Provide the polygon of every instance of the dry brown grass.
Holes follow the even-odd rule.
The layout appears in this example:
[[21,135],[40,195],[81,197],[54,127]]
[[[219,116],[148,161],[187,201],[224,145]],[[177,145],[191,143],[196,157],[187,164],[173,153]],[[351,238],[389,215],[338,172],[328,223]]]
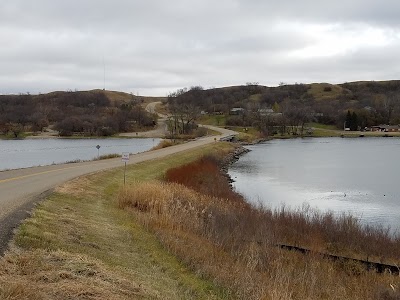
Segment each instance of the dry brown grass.
[[150,149],[151,150],[156,150],[166,148],[174,145],[176,144],[172,141],[170,140],[161,140],[158,145],[155,146]]
[[231,202],[235,205],[239,205],[248,206],[241,195],[234,193],[227,181],[227,178],[221,174],[219,158],[214,155],[208,155],[210,156],[203,157],[195,161],[179,167],[169,169],[165,175],[165,180],[169,182],[173,182],[181,184],[203,194],[225,199]]
[[10,251],[0,263],[0,299],[118,299],[141,298],[148,293],[139,285],[127,280],[116,273],[111,272],[101,264],[98,260],[94,260],[84,255],[77,256],[69,253],[60,251],[52,252],[48,252],[41,250],[34,250],[21,253]]
[[77,197],[81,196],[84,192],[86,195],[90,195],[92,196],[96,194],[96,193],[97,192],[87,188],[90,184],[91,182],[87,176],[82,176],[77,179],[72,180],[61,185],[56,187],[55,190],[56,193],[59,193]]
[[[400,299],[400,278],[389,274],[382,275],[369,271],[354,263],[335,263],[316,255],[304,255],[279,249],[275,244],[285,242],[326,251],[330,250],[338,254],[370,253],[392,262],[400,260],[398,241],[392,238],[383,231],[371,228],[363,229],[353,218],[344,216],[338,219],[329,214],[323,215],[307,208],[297,211],[256,209],[245,205],[236,205],[237,201],[197,192],[177,183],[148,182],[138,184],[133,188],[122,190],[118,197],[120,207],[129,209],[141,223],[156,234],[164,246],[198,273],[211,278],[217,283],[229,288],[232,296],[236,296],[242,299]],[[192,164],[189,168],[183,169],[172,177],[177,178],[184,173],[188,177],[197,175],[187,171],[202,168]],[[192,179],[185,182],[193,183]],[[191,186],[197,189],[196,184]]]

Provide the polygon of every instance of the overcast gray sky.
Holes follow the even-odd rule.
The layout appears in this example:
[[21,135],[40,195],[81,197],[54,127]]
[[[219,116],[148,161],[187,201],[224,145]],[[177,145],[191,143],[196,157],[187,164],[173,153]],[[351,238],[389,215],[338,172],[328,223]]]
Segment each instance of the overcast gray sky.
[[257,82],[266,85],[277,85],[281,82],[292,83],[330,82],[339,83],[348,81],[400,79],[400,2],[393,0],[338,0],[334,1],[306,0],[301,1],[287,0],[274,1],[268,0],[205,0],[201,1],[183,0],[116,0],[110,1],[88,0],[16,0],[0,1],[0,93],[46,92],[56,90],[85,90],[103,87],[103,60],[105,65],[106,89],[124,91],[142,95],[164,95],[179,88],[200,85],[206,88]]

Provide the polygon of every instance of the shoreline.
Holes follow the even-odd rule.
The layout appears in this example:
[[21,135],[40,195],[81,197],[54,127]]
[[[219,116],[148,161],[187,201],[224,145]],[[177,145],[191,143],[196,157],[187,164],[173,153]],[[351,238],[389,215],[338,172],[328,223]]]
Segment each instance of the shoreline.
[[240,145],[236,147],[236,149],[232,152],[231,152],[225,156],[222,160],[220,169],[223,175],[227,180],[230,186],[231,186],[231,190],[236,193],[238,193],[233,190],[232,182],[233,184],[234,180],[229,174],[228,171],[230,166],[234,163],[239,160],[241,156],[245,155],[247,153],[251,152],[251,150],[244,147],[244,145]]
[[[284,139],[307,138],[317,138],[336,137],[347,138],[370,137],[378,138],[383,137],[400,138],[400,132],[391,132],[369,131],[345,131],[339,130],[318,128],[314,127],[314,131],[312,135],[280,135],[278,134],[262,138],[255,138],[255,140],[250,142],[241,142],[242,145],[250,145],[274,139]],[[0,136],[0,140],[13,140],[36,139],[107,139],[124,138],[128,139],[139,138],[165,138],[164,128],[161,133],[159,128],[154,128],[146,131],[120,132],[111,136],[83,136],[79,135],[71,136],[61,136],[56,133],[58,132],[42,132],[35,134],[31,132],[23,134],[22,136],[16,138],[4,136]],[[222,129],[230,129],[233,127],[225,126],[218,126]],[[243,132],[234,130],[235,131],[239,134]],[[199,124],[199,126],[205,126],[200,124]]]
[[[397,265],[379,262],[375,261],[370,261],[367,257],[367,260],[340,255],[333,255],[327,252],[315,251],[308,248],[301,247],[294,245],[280,244],[276,244],[275,247],[288,251],[295,251],[304,255],[316,255],[324,259],[329,260],[333,262],[352,263],[358,264],[368,271],[374,271],[379,274],[388,273],[394,276],[399,276],[400,270]],[[241,156],[252,151],[242,146],[239,146],[232,152],[228,154],[224,157],[223,164],[221,168],[222,175],[226,178],[231,188],[231,191],[239,196],[246,205],[251,204],[247,201],[246,197],[237,191],[233,189],[232,183],[235,182],[228,173],[228,169],[230,165],[239,160]],[[259,208],[255,208],[256,210]]]
[[250,142],[240,142],[242,141],[236,142],[239,144],[243,146],[257,145],[258,144],[269,141],[274,140],[279,140],[300,139],[316,139],[337,138],[348,138],[352,139],[361,138],[400,138],[400,134],[398,135],[364,135],[364,136],[353,134],[355,135],[343,135],[321,136],[274,136],[263,138],[258,138]]

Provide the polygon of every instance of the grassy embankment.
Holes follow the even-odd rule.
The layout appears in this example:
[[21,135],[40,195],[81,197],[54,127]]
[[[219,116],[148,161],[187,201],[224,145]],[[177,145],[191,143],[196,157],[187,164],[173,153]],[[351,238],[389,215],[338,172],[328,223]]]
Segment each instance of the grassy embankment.
[[214,281],[231,289],[232,295],[244,299],[399,299],[400,278],[389,274],[380,274],[365,270],[363,266],[353,262],[333,262],[322,257],[317,254],[307,255],[281,250],[276,244],[297,245],[320,252],[394,264],[400,261],[400,237],[392,237],[386,230],[379,228],[363,227],[354,217],[344,215],[336,219],[332,213],[322,214],[309,208],[290,211],[286,209],[272,210],[265,208],[254,208],[244,202],[241,196],[233,192],[216,164],[211,160],[201,160],[166,172],[166,180],[171,183],[153,182],[146,182],[120,192],[119,197],[120,206],[131,212],[134,219],[138,220],[158,237],[164,246],[199,274],[212,277]]
[[307,125],[314,128],[312,136],[315,137],[349,137],[351,138],[363,136],[366,137],[400,137],[400,132],[382,132],[378,131],[372,132],[374,131],[344,131],[339,129],[335,126],[316,123],[311,123]]
[[[228,298],[226,292],[205,279],[196,275],[163,248],[156,237],[145,229],[130,213],[118,208],[116,194],[121,188],[123,175],[122,168],[103,172],[76,179],[56,189],[54,193],[38,206],[31,217],[17,231],[12,249],[0,260],[0,299],[121,299],[132,298],[155,299],[213,299]],[[128,186],[137,186],[140,182],[160,178],[168,168],[189,162],[207,153],[218,151],[228,151],[232,146],[222,143],[216,143],[209,146],[161,159],[130,166],[127,171]]]

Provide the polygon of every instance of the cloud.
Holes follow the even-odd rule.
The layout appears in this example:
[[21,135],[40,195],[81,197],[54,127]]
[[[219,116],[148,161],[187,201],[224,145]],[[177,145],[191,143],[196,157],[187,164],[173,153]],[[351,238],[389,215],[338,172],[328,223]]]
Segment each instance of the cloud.
[[106,88],[150,95],[164,95],[175,89],[193,85],[214,86],[241,84],[250,81],[256,81],[262,84],[275,85],[282,81],[291,83],[328,81],[339,82],[370,79],[397,79],[399,74],[396,55],[400,49],[400,26],[396,13],[400,8],[400,3],[393,1],[378,2],[374,1],[337,1],[328,3],[314,0],[298,1],[224,0],[218,1],[162,0],[136,1],[129,0],[103,1],[88,0],[54,1],[47,0],[29,1],[16,0],[0,2],[0,39],[3,45],[0,49],[0,93],[16,93],[29,91],[33,93],[55,90],[103,88],[103,60],[106,68]]

